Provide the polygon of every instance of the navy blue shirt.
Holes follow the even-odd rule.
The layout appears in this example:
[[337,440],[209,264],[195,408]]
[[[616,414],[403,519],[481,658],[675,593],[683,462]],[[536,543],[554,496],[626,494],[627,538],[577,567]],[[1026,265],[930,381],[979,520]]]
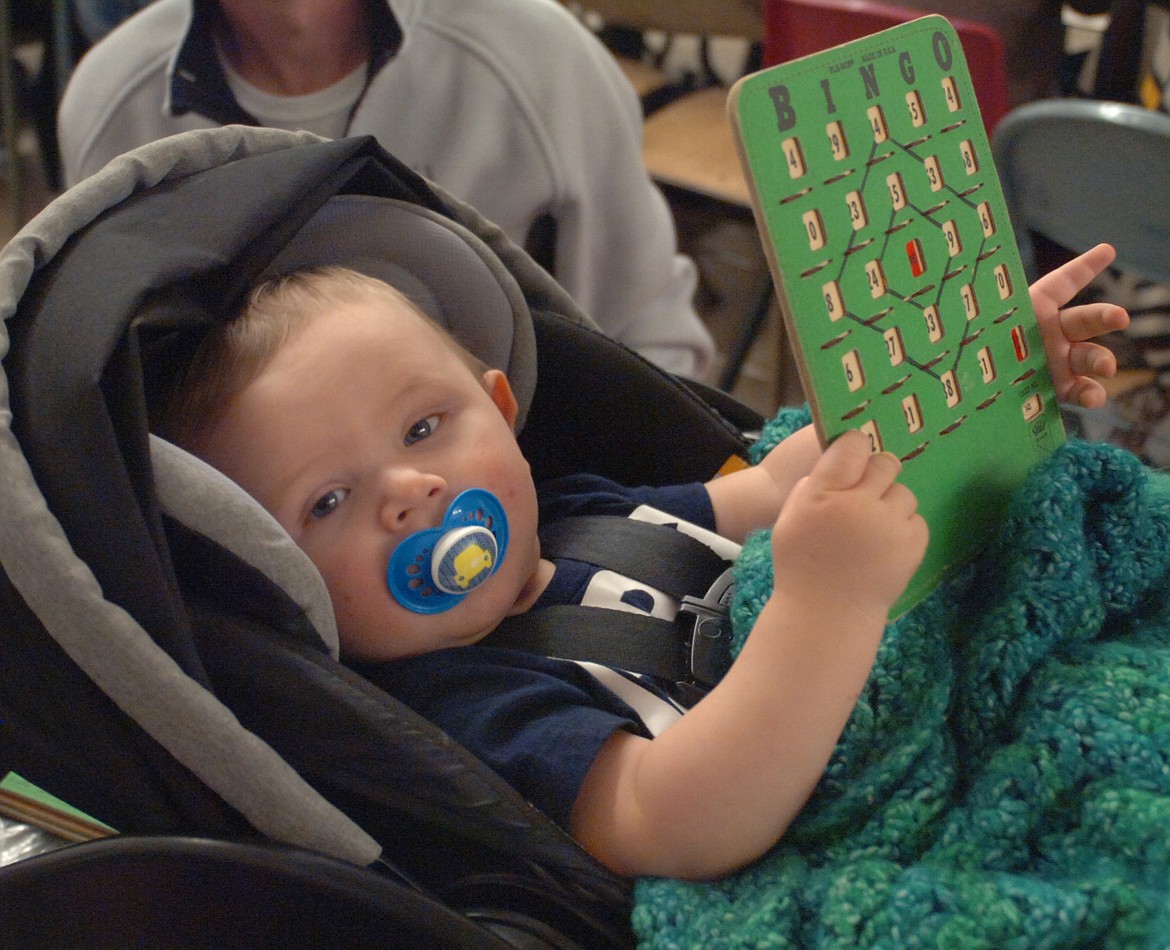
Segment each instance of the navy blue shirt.
[[[511,650],[476,645],[446,649],[381,664],[363,665],[357,669],[369,680],[426,718],[484,761],[546,815],[567,830],[571,810],[586,775],[605,741],[620,728],[648,738],[650,734],[635,710],[576,663]],[[713,531],[714,517],[708,494],[703,484],[654,488],[628,489],[595,476],[574,476],[551,483],[539,492],[541,524],[579,514],[629,514],[640,505],[647,505]],[[599,568],[579,561],[557,561],[553,581],[531,609],[536,610],[554,604],[577,603]]]

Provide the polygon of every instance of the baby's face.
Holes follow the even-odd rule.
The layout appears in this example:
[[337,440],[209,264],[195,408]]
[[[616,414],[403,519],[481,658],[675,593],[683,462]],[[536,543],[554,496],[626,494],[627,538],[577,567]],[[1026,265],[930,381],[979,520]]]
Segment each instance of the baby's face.
[[[507,615],[528,606],[539,562],[536,501],[530,470],[514,439],[515,403],[503,373],[490,371],[480,378],[421,316],[381,301],[361,301],[313,319],[286,342],[265,369],[229,404],[221,422],[194,446],[198,454],[231,477],[270,511],[319,569],[331,595],[344,654],[361,660],[385,660],[479,641]],[[510,535],[506,556],[495,574],[447,612],[425,615],[411,612],[392,598],[385,576],[391,552],[410,533],[439,526],[454,496],[469,488],[483,488],[497,496],[507,513]]]

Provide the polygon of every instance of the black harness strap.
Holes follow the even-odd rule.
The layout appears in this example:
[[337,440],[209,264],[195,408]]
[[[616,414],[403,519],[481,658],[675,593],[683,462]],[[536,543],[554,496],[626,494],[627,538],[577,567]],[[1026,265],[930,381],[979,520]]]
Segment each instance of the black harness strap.
[[639,673],[662,677],[674,682],[684,681],[690,677],[689,644],[677,624],[650,616],[607,608],[578,605],[557,605],[508,618],[481,642],[486,646],[503,647],[569,660],[595,662]]
[[579,560],[611,570],[656,588],[680,601],[679,614],[674,622],[631,611],[580,605],[556,605],[507,618],[482,643],[489,646],[520,650],[576,661],[590,661],[679,683],[696,682],[706,687],[715,685],[730,661],[730,630],[726,615],[732,590],[729,563],[699,541],[671,527],[618,516],[584,516],[562,519],[540,530],[543,556]]
[[702,542],[670,526],[635,520],[624,516],[600,515],[585,515],[560,519],[540,531],[542,554],[549,559],[570,558],[598,565],[662,591],[675,599],[708,590],[715,579],[729,566],[728,562]]

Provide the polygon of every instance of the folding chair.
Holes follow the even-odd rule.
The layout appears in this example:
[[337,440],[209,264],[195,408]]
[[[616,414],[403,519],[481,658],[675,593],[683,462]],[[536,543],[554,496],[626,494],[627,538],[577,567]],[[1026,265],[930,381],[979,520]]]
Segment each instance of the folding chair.
[[[766,65],[784,62],[921,17],[930,11],[902,7],[876,0],[764,0],[764,61]],[[986,128],[989,136],[1009,108],[1006,54],[1002,39],[996,31],[985,24],[954,17],[947,17],[960,38]]]
[[993,139],[993,152],[1030,280],[1046,271],[1043,238],[1077,254],[1103,241],[1116,247],[1118,267],[1153,280],[1170,280],[1170,116],[1133,105],[1102,101],[1056,99],[1027,104],[1011,112],[999,126]]

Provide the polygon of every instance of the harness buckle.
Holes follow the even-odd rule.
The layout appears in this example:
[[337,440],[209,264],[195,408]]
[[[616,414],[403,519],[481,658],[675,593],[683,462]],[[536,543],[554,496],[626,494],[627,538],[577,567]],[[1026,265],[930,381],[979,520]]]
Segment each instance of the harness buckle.
[[697,684],[709,689],[719,681],[731,664],[731,645],[732,633],[729,611],[734,590],[733,571],[730,567],[721,574],[703,597],[683,596],[678,611],[678,617],[693,619],[693,628],[690,633],[690,651],[689,662],[691,675]]

